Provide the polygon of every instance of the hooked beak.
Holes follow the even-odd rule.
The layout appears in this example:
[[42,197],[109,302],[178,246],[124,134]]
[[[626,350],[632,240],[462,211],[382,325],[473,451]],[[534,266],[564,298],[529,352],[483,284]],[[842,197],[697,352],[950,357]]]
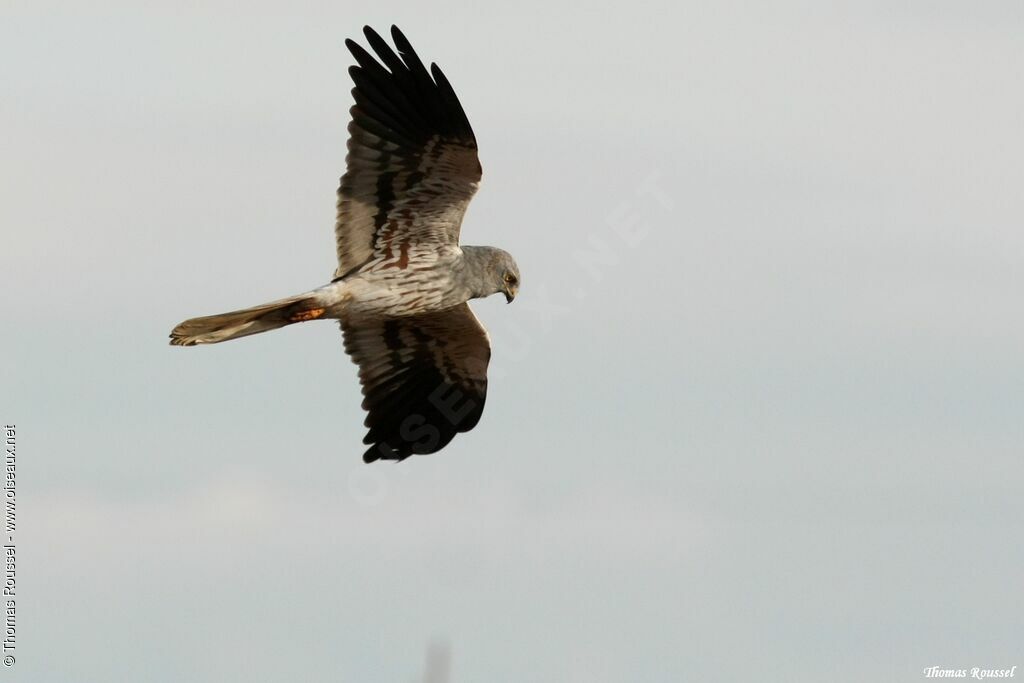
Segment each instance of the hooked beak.
[[509,305],[513,301],[517,293],[517,289],[514,289],[506,285],[502,291],[505,295],[506,301]]

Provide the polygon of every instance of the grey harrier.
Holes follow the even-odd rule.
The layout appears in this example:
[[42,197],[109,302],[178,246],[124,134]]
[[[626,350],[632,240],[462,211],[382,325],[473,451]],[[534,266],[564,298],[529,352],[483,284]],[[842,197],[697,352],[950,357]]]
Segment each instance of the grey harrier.
[[489,336],[468,306],[468,300],[502,292],[510,304],[519,289],[519,269],[509,253],[493,247],[459,246],[461,220],[482,176],[475,137],[462,106],[443,72],[434,64],[427,70],[401,31],[391,27],[397,53],[369,26],[363,30],[379,61],[351,39],[345,42],[358,64],[348,69],[354,83],[346,167],[338,192],[336,231],[338,266],[333,281],[312,291],[240,311],[185,320],[172,330],[170,344],[183,346],[216,343],[315,319],[338,319],[343,333],[345,350],[358,365],[367,419],[365,462],[437,452],[458,434],[474,428],[483,412],[487,385],[486,371],[490,356]]

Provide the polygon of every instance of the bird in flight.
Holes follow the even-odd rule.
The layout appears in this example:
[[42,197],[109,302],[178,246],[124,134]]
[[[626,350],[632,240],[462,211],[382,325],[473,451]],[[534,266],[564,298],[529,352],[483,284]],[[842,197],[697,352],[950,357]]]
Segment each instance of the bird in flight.
[[461,221],[482,177],[476,140],[466,115],[450,83],[435,63],[427,69],[401,31],[392,25],[391,33],[397,52],[374,30],[365,26],[364,34],[377,59],[351,39],[345,42],[358,64],[348,69],[354,84],[345,171],[338,192],[336,231],[338,267],[331,282],[309,292],[238,311],[184,320],[172,330],[170,344],[184,346],[216,343],[311,320],[338,319],[346,351],[357,365],[367,414],[364,461],[395,460],[439,451],[457,435],[477,425],[484,408],[490,352],[489,335],[468,306],[468,300],[502,292],[510,304],[519,290],[520,272],[511,255],[499,248],[459,245]]

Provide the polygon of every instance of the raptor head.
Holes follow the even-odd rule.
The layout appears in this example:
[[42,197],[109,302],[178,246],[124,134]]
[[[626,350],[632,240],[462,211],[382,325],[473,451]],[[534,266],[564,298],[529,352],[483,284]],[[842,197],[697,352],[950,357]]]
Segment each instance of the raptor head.
[[508,303],[512,302],[518,291],[520,283],[519,269],[515,261],[508,252],[494,247],[462,246],[463,264],[459,277],[461,281],[468,288],[470,298],[486,297],[498,293],[503,293]]
[[494,270],[497,277],[501,279],[498,291],[504,293],[507,303],[511,303],[514,299],[519,289],[520,275],[518,267],[511,255],[501,250],[495,250],[498,252]]

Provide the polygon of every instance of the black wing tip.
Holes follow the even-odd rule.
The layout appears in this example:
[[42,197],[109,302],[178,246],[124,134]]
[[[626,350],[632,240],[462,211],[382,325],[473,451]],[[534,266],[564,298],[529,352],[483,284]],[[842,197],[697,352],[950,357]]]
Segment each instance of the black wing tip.
[[[391,33],[396,50],[368,24],[363,31],[376,57],[367,49],[352,39],[346,39],[345,44],[358,63],[349,68],[349,73],[356,86],[352,91],[357,102],[364,101],[373,105],[360,120],[380,118],[382,126],[372,126],[368,132],[393,142],[423,144],[434,135],[456,139],[475,147],[475,137],[467,115],[453,88],[440,67],[433,62],[426,68],[403,32],[395,25],[391,25]],[[361,82],[356,76],[360,74],[365,77]]]
[[363,463],[369,464],[384,459],[388,459],[381,453],[380,444],[373,444],[367,449],[363,455]]
[[[432,430],[426,441],[410,441],[402,432],[402,426],[385,422],[381,424],[374,421],[362,443],[370,445],[364,454],[364,462],[368,463],[378,460],[392,460],[401,461],[413,455],[428,455],[442,451],[458,434],[469,432],[477,426],[482,415],[485,397],[481,396],[476,399],[478,404],[471,414],[467,415],[457,424],[447,423],[440,419],[428,418],[424,424]],[[374,413],[372,408],[366,422],[370,423]],[[423,439],[423,434],[417,438]]]
[[408,449],[397,450],[384,441],[379,443],[374,443],[363,453],[363,462],[369,464],[378,461],[386,461],[401,462],[412,456],[414,452]]
[[[393,24],[390,27],[390,35],[397,45],[400,42],[405,44],[411,51],[411,45],[405,34],[401,31],[397,25]],[[370,41],[378,40],[382,41],[383,39],[379,33],[371,26],[367,24],[363,26],[362,31],[363,35]],[[346,44],[353,42],[351,39],[346,39]],[[403,51],[407,48],[402,47]]]
[[401,30],[396,25],[392,25],[391,30],[391,36],[403,59],[412,70],[414,64],[419,67],[422,68],[421,60],[409,40]]
[[363,26],[363,34],[366,38],[372,45],[375,41],[378,42],[383,42],[383,39],[379,33],[369,25]]

